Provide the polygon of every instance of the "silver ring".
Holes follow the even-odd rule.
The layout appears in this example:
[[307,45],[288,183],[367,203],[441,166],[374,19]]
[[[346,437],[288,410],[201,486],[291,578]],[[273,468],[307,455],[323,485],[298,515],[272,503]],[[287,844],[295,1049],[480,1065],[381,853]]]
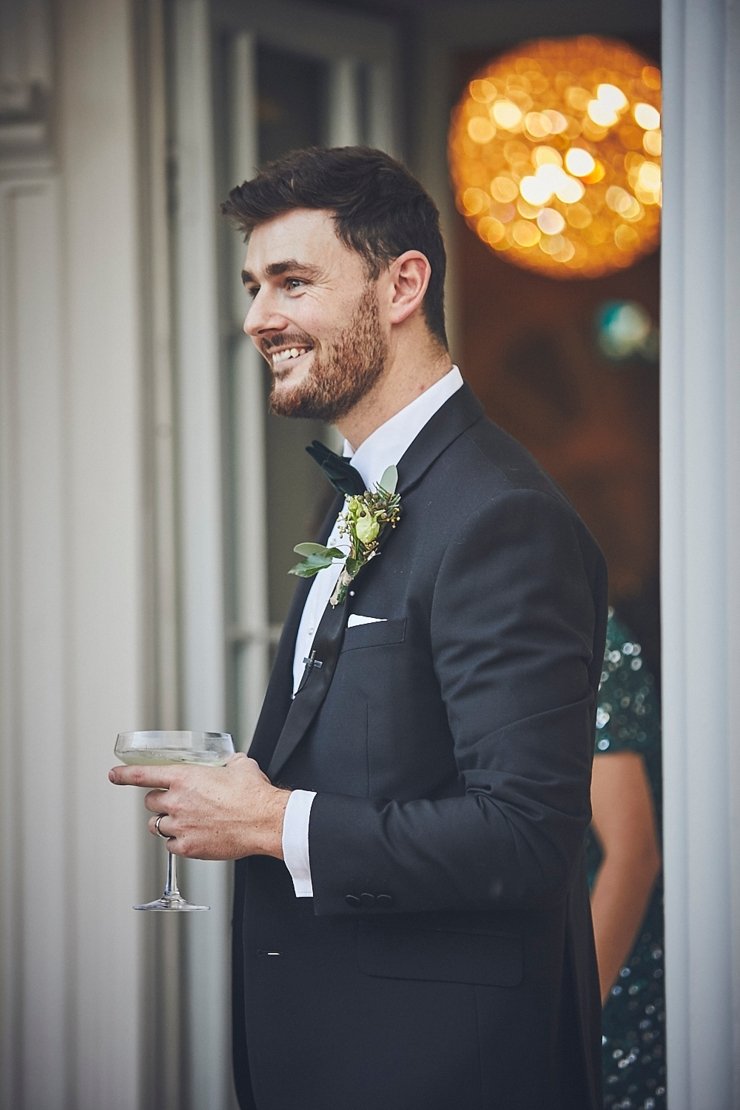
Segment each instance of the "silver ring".
[[155,832],[162,838],[166,840],[171,839],[160,830],[160,823],[163,818],[167,814],[159,814],[156,819],[154,827],[155,827]]

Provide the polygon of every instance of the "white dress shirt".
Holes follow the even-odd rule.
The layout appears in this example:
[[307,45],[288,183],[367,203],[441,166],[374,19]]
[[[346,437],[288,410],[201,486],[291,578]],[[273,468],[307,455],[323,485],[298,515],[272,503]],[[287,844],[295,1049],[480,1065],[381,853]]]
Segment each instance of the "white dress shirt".
[[[367,489],[374,489],[388,466],[396,465],[421,430],[435,413],[463,384],[459,369],[454,365],[448,373],[417,398],[378,428],[365,440],[354,454],[345,440],[343,455],[352,457],[353,466],[360,472]],[[308,831],[311,805],[316,792],[295,789],[291,794],[285,811],[282,841],[284,860],[292,878],[297,897],[310,897],[313,893],[310,870]],[[340,573],[341,561],[316,573],[306,601],[297,633],[293,667],[294,693],[300,683],[316,630]],[[337,520],[326,544],[346,550],[348,545],[345,537],[339,535]]]

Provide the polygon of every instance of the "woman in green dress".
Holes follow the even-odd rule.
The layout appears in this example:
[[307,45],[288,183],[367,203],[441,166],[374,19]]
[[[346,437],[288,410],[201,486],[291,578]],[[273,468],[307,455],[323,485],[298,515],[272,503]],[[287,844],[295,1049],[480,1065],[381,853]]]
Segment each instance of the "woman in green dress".
[[644,664],[641,648],[611,610],[597,714],[592,796],[593,819],[588,845],[589,874],[603,1009],[603,1056],[604,1106],[610,1110],[655,1110],[666,1106],[663,897],[660,844],[661,810],[661,764],[660,708],[654,679]]

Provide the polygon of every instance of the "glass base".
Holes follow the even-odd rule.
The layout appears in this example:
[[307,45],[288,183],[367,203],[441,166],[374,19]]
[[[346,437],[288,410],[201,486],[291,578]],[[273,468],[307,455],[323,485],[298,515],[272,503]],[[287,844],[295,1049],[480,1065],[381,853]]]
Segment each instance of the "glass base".
[[141,904],[133,906],[134,910],[147,911],[176,912],[201,911],[211,910],[209,906],[191,904],[187,901],[179,894],[163,894],[160,898],[145,904]]

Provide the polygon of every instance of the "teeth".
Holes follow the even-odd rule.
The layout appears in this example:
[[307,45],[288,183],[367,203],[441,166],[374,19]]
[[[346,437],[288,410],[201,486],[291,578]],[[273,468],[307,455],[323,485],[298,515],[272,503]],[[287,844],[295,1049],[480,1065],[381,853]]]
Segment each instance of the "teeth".
[[278,365],[295,358],[305,352],[305,349],[291,348],[275,353],[272,357],[273,365]]

